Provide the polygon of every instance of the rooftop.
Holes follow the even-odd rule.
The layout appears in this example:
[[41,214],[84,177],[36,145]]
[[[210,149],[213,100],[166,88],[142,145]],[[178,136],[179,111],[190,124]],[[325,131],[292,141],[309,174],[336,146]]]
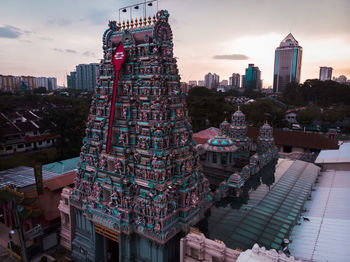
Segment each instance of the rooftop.
[[[12,184],[19,188],[23,188],[28,186],[35,185],[34,171],[32,167],[22,166],[6,170],[0,171],[0,188],[4,187],[8,184]],[[77,168],[77,164],[81,158],[77,157],[75,158],[69,159],[44,165],[43,165],[42,169],[43,177],[43,181],[52,179],[57,177],[68,172],[72,171]]]
[[350,163],[350,142],[346,142],[346,143],[341,144],[338,150],[322,150],[315,161],[315,163],[319,164],[326,163]]
[[348,206],[350,191],[350,171],[331,171],[321,172],[318,184],[316,185],[315,192],[312,193],[312,200],[307,202],[305,206],[307,211],[302,215],[310,220],[302,220],[300,225],[294,228],[290,237],[292,241],[290,248],[291,254],[296,257],[312,261],[333,261],[342,262],[349,261],[350,253],[349,247],[350,243],[349,232],[350,234],[350,210]]
[[236,199],[227,198],[217,202],[205,219],[199,223],[199,229],[209,238],[222,240],[228,247],[245,249],[250,248],[256,243],[264,246],[268,249],[272,248],[279,249],[283,239],[288,237],[301,214],[304,205],[311,191],[312,186],[317,178],[319,172],[319,168],[313,164],[297,160],[293,161],[284,159],[280,159],[275,167],[272,162],[255,176],[248,180],[243,189],[243,195],[246,199],[240,202]]

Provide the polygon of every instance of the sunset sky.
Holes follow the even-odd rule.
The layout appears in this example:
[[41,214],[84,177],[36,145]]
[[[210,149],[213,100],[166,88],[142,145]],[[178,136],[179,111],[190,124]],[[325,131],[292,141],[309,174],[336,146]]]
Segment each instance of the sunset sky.
[[[292,1],[278,0],[159,0],[159,9],[167,9],[170,14],[170,23],[172,27],[174,39],[174,53],[177,58],[182,81],[195,80],[202,80],[207,72],[220,74],[220,80],[227,79],[233,73],[243,73],[249,62],[260,67],[265,87],[272,85],[274,50],[290,31],[303,47],[303,55],[301,79],[318,78],[319,66],[330,66],[334,68],[333,76],[345,75],[350,79],[350,0],[296,0]],[[97,62],[102,58],[102,35],[108,24],[108,20],[118,20],[118,8],[143,1],[125,0],[0,0],[0,74],[47,76],[57,77],[59,85],[66,84],[66,74],[74,70],[77,64]],[[147,14],[155,14],[156,7],[147,8]],[[133,10],[133,17],[142,16],[142,8],[137,12]],[[217,59],[216,56],[230,59]]]

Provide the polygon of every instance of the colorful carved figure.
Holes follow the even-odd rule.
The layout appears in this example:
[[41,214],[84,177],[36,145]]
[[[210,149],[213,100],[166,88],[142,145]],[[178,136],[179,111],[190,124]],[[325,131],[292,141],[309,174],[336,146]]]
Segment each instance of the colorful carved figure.
[[[72,204],[78,213],[95,225],[102,226],[121,235],[139,234],[164,245],[182,230],[186,230],[202,218],[211,204],[208,182],[199,169],[197,157],[192,140],[192,128],[188,116],[185,95],[180,89],[180,78],[173,54],[172,32],[168,20],[169,15],[167,11],[158,11],[155,23],[126,29],[114,22],[109,22],[109,27],[103,36],[104,59],[101,60],[98,81],[90,111],[87,133],[81,153],[81,165],[71,199]],[[116,61],[120,61],[124,59],[120,66],[120,74],[116,70]],[[90,193],[81,186],[84,181],[91,188]],[[85,200],[91,202],[82,205]],[[88,177],[94,177],[93,181]]]

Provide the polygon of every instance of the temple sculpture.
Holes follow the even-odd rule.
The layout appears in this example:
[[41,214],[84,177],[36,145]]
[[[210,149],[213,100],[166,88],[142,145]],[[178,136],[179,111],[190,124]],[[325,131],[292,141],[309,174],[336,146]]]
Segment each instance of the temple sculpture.
[[226,120],[220,124],[219,134],[211,138],[203,145],[196,146],[197,150],[200,154],[200,158],[204,174],[209,180],[211,189],[216,190],[215,197],[216,200],[226,196],[231,192],[235,196],[239,197],[242,193],[242,189],[246,181],[252,176],[257,173],[273,159],[277,158],[278,151],[274,144],[273,129],[267,122],[260,128],[260,133],[256,145],[253,142],[247,135],[247,127],[244,113],[239,109],[232,114],[231,124]]
[[80,156],[81,160],[74,187],[70,196],[70,202],[74,211],[75,230],[72,245],[73,258],[77,261],[173,261],[179,258],[179,240],[182,232],[188,232],[189,228],[200,220],[211,204],[212,196],[209,190],[209,183],[200,170],[199,158],[194,148],[191,125],[183,91],[180,87],[180,78],[176,60],[173,55],[173,35],[168,21],[169,13],[165,10],[161,10],[153,17],[137,19],[121,23],[110,21],[108,29],[103,34],[103,48],[104,56],[100,64],[98,82],[92,101],[86,128],[86,134]]

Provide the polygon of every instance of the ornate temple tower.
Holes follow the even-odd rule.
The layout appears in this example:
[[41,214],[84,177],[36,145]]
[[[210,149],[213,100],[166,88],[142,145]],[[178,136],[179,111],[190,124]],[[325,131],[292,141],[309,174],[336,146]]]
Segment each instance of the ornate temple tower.
[[232,113],[231,125],[229,129],[229,135],[233,141],[236,146],[238,147],[240,152],[249,152],[250,148],[250,140],[247,136],[247,128],[245,120],[245,116],[243,112],[242,111],[241,112],[239,106],[238,109],[233,115]]
[[98,82],[92,102],[81,154],[81,163],[75,182],[75,187],[71,196],[71,204],[75,207],[76,221],[75,237],[72,244],[74,258],[79,261],[109,261],[173,261],[178,254],[178,238],[181,231],[187,232],[190,226],[198,222],[210,205],[212,197],[209,193],[208,181],[199,170],[199,161],[194,149],[192,138],[192,129],[185,100],[185,96],[180,87],[180,79],[173,51],[172,32],[168,21],[169,13],[160,10],[154,18],[135,20],[122,25],[112,21],[103,36],[104,59],[101,61]]
[[273,128],[266,122],[260,129],[260,133],[257,140],[257,152],[260,153],[266,152],[275,148],[273,133]]

